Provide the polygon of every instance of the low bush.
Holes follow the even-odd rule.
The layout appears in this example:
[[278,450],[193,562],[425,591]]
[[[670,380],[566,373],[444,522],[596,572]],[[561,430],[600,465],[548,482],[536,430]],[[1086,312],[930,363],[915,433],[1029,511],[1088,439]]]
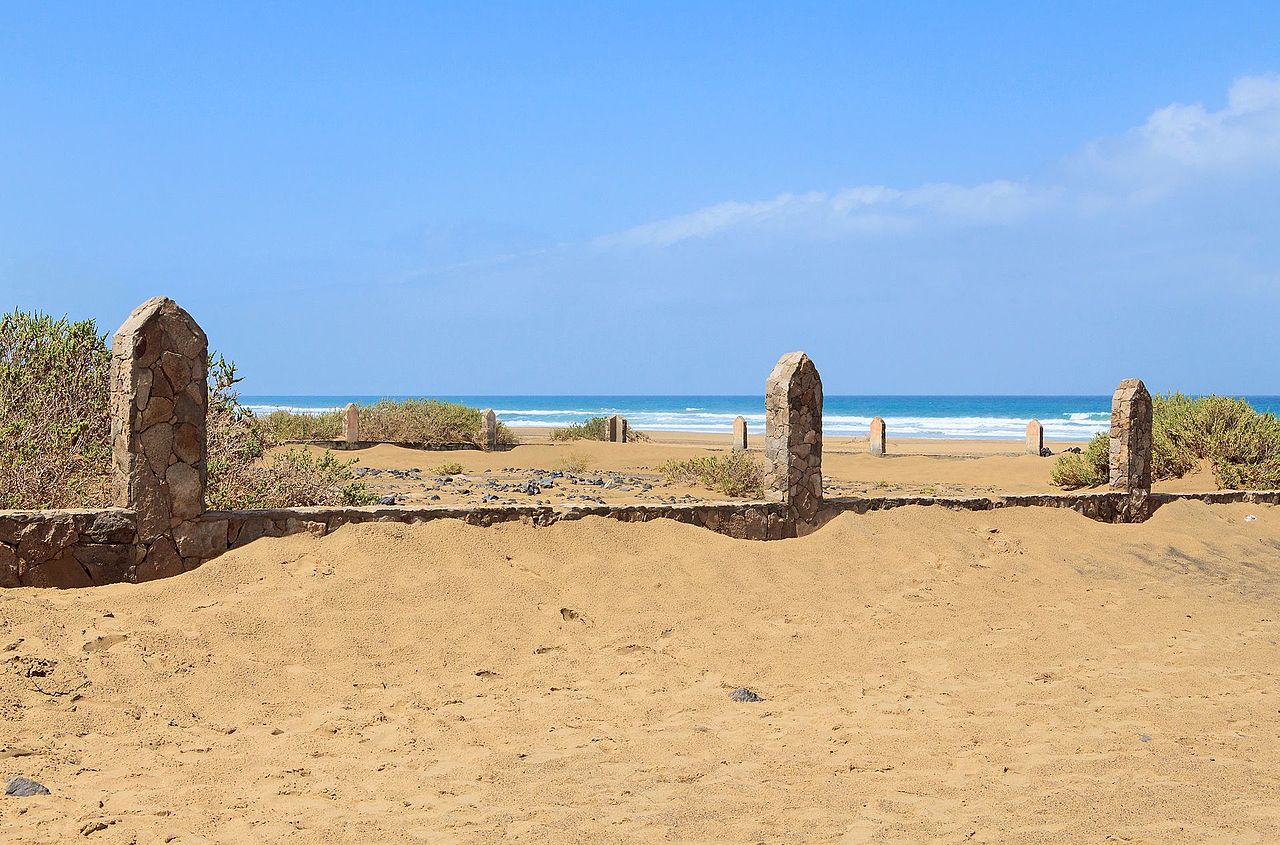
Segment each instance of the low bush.
[[463,471],[463,466],[457,462],[444,462],[436,466],[431,470],[434,475],[441,476],[452,476],[461,474]]
[[[1259,413],[1244,400],[1213,395],[1193,398],[1179,392],[1153,398],[1153,443],[1152,474],[1154,482],[1181,477],[1204,461],[1210,462],[1217,487],[1227,489],[1280,489],[1280,420],[1271,414]],[[1091,443],[1083,455],[1067,453],[1060,456],[1052,472],[1052,482],[1067,489],[1101,485],[1109,479],[1109,435],[1101,432]]]
[[363,483],[354,480],[351,468],[355,460],[342,461],[327,451],[317,457],[303,447],[280,450],[268,455],[268,451],[278,443],[273,432],[262,426],[253,413],[240,404],[235,385],[240,381],[234,365],[219,355],[210,359],[209,375],[210,389],[208,417],[208,483],[206,499],[209,508],[222,510],[372,504],[377,498]]
[[1109,476],[1109,434],[1101,433],[1094,438],[1083,453],[1067,452],[1059,455],[1051,472],[1052,483],[1065,489],[1076,489],[1086,487],[1093,487],[1106,483]]
[[111,458],[108,399],[110,356],[105,335],[99,333],[93,319],[75,322],[42,314],[15,312],[0,316],[0,509],[94,507],[109,504]]
[[581,473],[587,471],[593,464],[592,460],[587,456],[575,451],[571,451],[558,461],[558,468],[564,471],[574,473]]
[[675,482],[696,483],[729,496],[742,497],[758,497],[763,495],[763,467],[743,451],[683,460],[671,460],[657,468],[669,480]]
[[[458,444],[484,445],[482,412],[469,406],[432,399],[384,400],[359,408],[360,440],[420,444],[430,447]],[[334,411],[317,414],[309,414],[278,410],[264,418],[263,425],[279,442],[340,438],[342,430],[342,412]],[[499,421],[497,428],[499,445],[511,445],[517,442],[513,432]]]
[[328,450],[316,457],[304,446],[282,448],[270,454],[265,460],[241,466],[241,471],[223,476],[217,488],[210,486],[209,495],[210,506],[219,509],[253,509],[315,506],[366,505],[375,503],[378,497],[362,483],[353,479],[352,460],[341,460]]
[[316,414],[297,413],[283,410],[278,410],[260,418],[260,426],[277,442],[312,440],[336,440],[342,436],[342,411],[328,411]]
[[582,423],[576,423],[566,427],[552,429],[550,436],[553,441],[561,442],[579,440],[588,440],[603,441],[607,440],[607,417],[593,417]]

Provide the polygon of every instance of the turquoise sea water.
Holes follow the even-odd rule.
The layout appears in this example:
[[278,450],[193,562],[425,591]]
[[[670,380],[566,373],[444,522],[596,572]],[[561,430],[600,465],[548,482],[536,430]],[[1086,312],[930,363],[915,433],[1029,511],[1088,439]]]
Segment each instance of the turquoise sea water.
[[[1028,419],[1038,419],[1044,424],[1047,438],[1061,440],[1084,440],[1109,427],[1110,396],[829,396],[824,397],[824,433],[833,436],[865,436],[872,416],[884,417],[889,437],[1001,439],[1022,439]],[[764,397],[758,396],[442,396],[432,397],[495,410],[500,420],[510,426],[561,426],[619,412],[638,430],[730,432],[733,418],[742,414],[752,433],[764,432]],[[424,397],[334,396],[244,396],[242,401],[260,415],[279,408],[312,413],[341,408],[349,402],[368,404],[383,398],[399,399]],[[1259,410],[1280,413],[1280,396],[1245,397]]]

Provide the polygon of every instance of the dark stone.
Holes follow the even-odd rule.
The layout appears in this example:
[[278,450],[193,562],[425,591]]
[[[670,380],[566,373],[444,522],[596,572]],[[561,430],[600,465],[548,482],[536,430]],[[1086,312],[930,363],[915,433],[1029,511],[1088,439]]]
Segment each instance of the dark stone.
[[739,702],[758,702],[766,700],[748,688],[737,688],[729,693],[729,698],[734,701]]
[[22,776],[18,776],[10,779],[7,784],[5,792],[6,796],[27,797],[50,794],[50,790],[38,782]]

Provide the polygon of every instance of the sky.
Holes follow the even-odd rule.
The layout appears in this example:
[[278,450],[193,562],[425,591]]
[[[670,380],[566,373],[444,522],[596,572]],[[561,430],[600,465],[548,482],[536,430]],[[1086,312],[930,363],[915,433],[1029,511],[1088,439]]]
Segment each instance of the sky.
[[777,357],[796,348],[810,353],[830,394],[1107,394],[1122,377],[1141,376],[1152,389],[1280,395],[1280,3],[849,3],[447,4],[18,3],[0,4],[0,307],[92,318],[110,332],[143,300],[163,293],[185,306],[246,377],[246,394],[742,394],[758,392]]

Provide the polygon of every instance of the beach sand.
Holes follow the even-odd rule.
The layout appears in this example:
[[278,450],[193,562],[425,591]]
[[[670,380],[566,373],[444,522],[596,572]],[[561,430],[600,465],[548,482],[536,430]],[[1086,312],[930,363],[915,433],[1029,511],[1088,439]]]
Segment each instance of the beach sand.
[[[1280,508],[1179,502],[1162,507],[1143,525],[1102,525],[1065,510],[1029,508],[980,513],[914,508],[839,517],[808,538],[770,543],[739,541],[677,523],[626,524],[595,518],[538,529],[511,523],[484,530],[454,522],[346,526],[327,538],[263,539],[172,580],[62,592],[19,589],[0,591],[0,756],[5,774],[27,774],[51,788],[52,796],[0,799],[0,840],[7,843],[812,842],[851,843],[1268,843],[1280,841]],[[754,704],[729,700],[740,685],[765,697]]]
[[[416,479],[378,474],[362,478],[379,495],[396,494],[399,503],[413,505],[480,505],[485,494],[496,496],[492,504],[583,504],[582,496],[607,503],[654,503],[724,500],[730,497],[695,485],[668,482],[657,469],[668,460],[727,453],[731,443],[728,435],[665,432],[650,434],[647,441],[622,444],[585,441],[550,443],[545,430],[519,429],[522,446],[491,453],[472,450],[437,452],[382,445],[337,454],[357,461],[357,467],[402,472],[417,468],[421,477]],[[1064,492],[1049,482],[1055,459],[1021,454],[1021,441],[889,440],[887,456],[868,455],[866,439],[828,438],[824,444],[824,485],[827,497],[915,495],[972,496]],[[514,487],[569,469],[583,480],[608,479],[608,488],[557,480],[556,486],[533,493],[496,489],[487,483]],[[1217,489],[1210,470],[1203,468],[1182,478],[1157,483],[1154,489],[1166,492],[1202,492]],[[434,468],[453,461],[462,466],[462,477],[441,484]],[[749,442],[751,455],[763,462],[763,437],[752,437]],[[1088,444],[1051,441],[1047,445],[1055,452]]]

